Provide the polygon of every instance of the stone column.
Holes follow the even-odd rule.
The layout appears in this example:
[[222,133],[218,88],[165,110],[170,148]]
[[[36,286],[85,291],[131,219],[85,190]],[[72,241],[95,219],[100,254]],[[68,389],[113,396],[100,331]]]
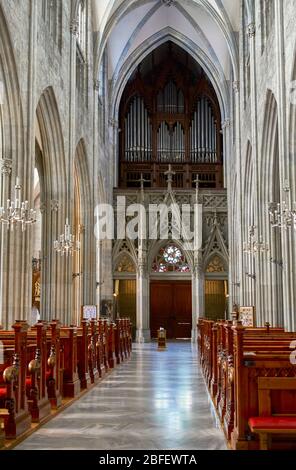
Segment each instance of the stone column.
[[[146,227],[147,223],[146,216],[146,210],[140,212],[138,247],[138,259],[137,282],[137,306],[136,310],[137,316],[137,322],[136,341],[140,343],[150,341],[151,337],[150,330],[150,310],[149,287],[149,279],[147,261],[147,240]],[[141,176],[141,189],[138,196],[138,200],[142,207],[145,207],[144,179]]]
[[[0,323],[5,329],[10,328],[13,323],[14,318],[8,318],[7,304],[8,286],[8,259],[7,255],[8,251],[7,249],[9,238],[9,233],[6,227],[0,224],[0,231],[1,235],[0,240]],[[0,206],[5,208],[7,199],[10,199],[10,179],[12,167],[12,160],[7,158],[2,158],[0,161]]]
[[99,318],[100,316],[101,311],[102,289],[103,278],[102,275],[102,242],[101,240],[97,240],[96,247],[96,297],[97,313]]
[[203,271],[201,262],[202,258],[202,253],[203,252],[199,251],[193,270],[192,277],[192,331],[191,338],[194,343],[197,341],[197,322],[199,317],[204,317],[205,313],[205,276]]
[[137,276],[137,297],[136,301],[137,321],[136,342],[140,343],[149,342],[151,339],[150,329],[149,294],[149,278],[146,267],[146,261],[143,260],[142,262],[139,262]]
[[[227,157],[231,155],[231,126],[230,119],[225,119],[222,125],[223,139],[223,145],[224,147],[223,152]],[[228,192],[232,188],[231,181],[231,176],[230,165],[225,163],[229,159],[225,157],[224,161],[224,187],[228,188]],[[230,260],[228,269],[229,273],[228,281],[229,283],[228,289],[229,295],[229,306],[232,306],[233,302],[233,291],[232,293],[233,274]],[[228,221],[232,221],[233,224],[234,222],[232,219],[232,203],[230,194],[228,194]],[[232,234],[230,230],[229,232],[228,240],[229,246],[229,253],[233,252],[232,251],[233,245]],[[235,261],[238,262],[238,260]]]
[[[232,195],[228,194],[228,220],[236,225],[235,234],[229,232],[229,248],[234,258],[230,257],[231,265],[230,263],[229,277],[231,281],[229,288],[230,293],[229,304],[229,308],[231,311],[233,303],[241,303],[243,298],[244,286],[245,282],[243,268],[243,252],[242,248],[243,242],[243,226],[241,217],[244,197],[242,190],[242,184],[243,176],[241,170],[242,155],[241,154],[241,131],[240,124],[241,106],[240,101],[241,97],[240,88],[240,82],[236,80],[233,84],[235,107],[236,137],[235,146],[236,144],[236,173],[237,177],[236,184],[236,215],[237,219],[233,221],[233,207],[234,201],[231,200]],[[237,254],[234,247],[238,247]],[[235,255],[237,255],[237,259],[235,259]]]
[[[256,28],[255,23],[250,23],[248,26],[248,36],[250,43],[250,80],[251,98],[252,146],[253,175],[254,197],[254,216],[255,224],[258,229],[257,236],[263,234],[263,225],[264,215],[262,212],[262,202],[259,198],[260,191],[259,188],[259,165],[258,142],[258,122],[257,85],[256,62]],[[263,292],[266,282],[264,278],[264,266],[263,255],[260,254],[255,257],[255,273],[251,273],[256,275],[256,290],[255,294],[257,303],[256,307],[257,313],[257,322],[258,326],[264,323],[267,306],[267,302],[264,298]]]
[[[277,79],[278,85],[277,89],[278,101],[278,137],[279,155],[275,157],[279,159],[279,165],[281,198],[282,198],[285,180],[291,181],[291,164],[289,158],[287,133],[288,134],[286,113],[287,105],[286,98],[287,94],[286,79],[285,75],[286,61],[285,33],[284,28],[284,3],[280,0],[275,0],[275,27],[276,49],[276,61]],[[295,264],[295,251],[293,245],[296,241],[290,235],[290,231],[282,228],[281,235],[281,243],[283,262],[282,285],[277,288],[277,295],[282,296],[283,312],[274,312],[274,321],[278,324],[283,323],[286,329],[290,331],[295,331],[296,326],[295,309],[296,305],[295,286],[295,274],[293,276]],[[295,157],[293,154],[293,161]],[[282,319],[280,313],[282,314]]]
[[[231,150],[230,123],[230,119],[226,118],[223,123],[222,125],[223,143],[223,154],[228,156],[229,155],[230,155]],[[228,166],[228,160],[229,159],[225,158],[223,163],[224,175],[224,188],[226,188],[230,187],[230,185],[228,179],[229,175]]]
[[101,300],[106,300],[112,302],[114,301],[113,294],[113,277],[112,272],[113,274],[112,257],[112,240],[103,240],[100,259],[101,259],[101,270],[102,276],[100,294]]

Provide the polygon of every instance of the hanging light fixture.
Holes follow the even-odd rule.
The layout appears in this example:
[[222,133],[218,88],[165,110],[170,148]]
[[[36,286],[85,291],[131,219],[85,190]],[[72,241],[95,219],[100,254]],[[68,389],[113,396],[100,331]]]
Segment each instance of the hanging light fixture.
[[15,226],[19,223],[22,227],[22,231],[24,232],[27,226],[36,223],[36,210],[30,209],[28,201],[21,202],[21,192],[22,188],[18,176],[16,179],[14,200],[7,199],[6,207],[0,207],[0,220],[2,224],[7,226],[7,230],[11,230],[13,232]]
[[54,241],[54,247],[55,251],[63,256],[66,255],[66,256],[70,255],[73,256],[74,252],[76,252],[80,251],[80,241],[76,239],[75,235],[71,234],[71,231],[68,219],[67,217],[65,225],[64,233],[59,236],[58,240]]
[[262,235],[258,241],[255,240],[255,231],[256,227],[254,226],[250,226],[249,228],[249,232],[248,241],[243,243],[243,252],[251,254],[268,252],[269,248],[267,244],[263,242]]
[[290,207],[287,201],[287,196],[290,191],[290,189],[288,181],[285,181],[283,190],[286,195],[281,203],[269,203],[268,208],[269,206],[269,215],[270,221],[272,228],[282,228],[287,229],[293,226],[296,231],[296,202],[294,205],[294,210]]

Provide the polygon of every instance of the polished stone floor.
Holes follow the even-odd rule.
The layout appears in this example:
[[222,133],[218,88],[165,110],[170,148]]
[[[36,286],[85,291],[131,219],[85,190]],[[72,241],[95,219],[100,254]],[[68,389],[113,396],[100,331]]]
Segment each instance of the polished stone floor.
[[168,343],[167,351],[158,353],[156,343],[134,346],[132,360],[121,365],[110,375],[80,399],[19,445],[17,449],[30,450],[62,449],[93,450],[167,450],[171,449],[188,450],[227,449],[222,431],[216,427],[215,418],[198,365],[196,349],[188,342],[180,343]]

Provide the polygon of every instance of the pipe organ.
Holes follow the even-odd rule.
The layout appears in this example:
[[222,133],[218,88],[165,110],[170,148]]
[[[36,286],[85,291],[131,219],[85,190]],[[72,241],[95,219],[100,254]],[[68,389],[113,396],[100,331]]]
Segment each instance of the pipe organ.
[[192,119],[190,131],[190,161],[196,163],[217,163],[217,129],[215,117],[210,103],[208,99],[204,97],[200,97],[197,102],[197,106]]
[[142,162],[151,161],[152,157],[152,130],[150,118],[143,99],[139,96],[135,96],[132,100],[130,104],[129,110],[125,118],[125,123],[124,127],[125,131],[125,161],[130,162]]
[[122,97],[120,112],[120,170],[119,187],[139,187],[141,175],[145,175],[145,186],[154,188],[166,186],[165,172],[169,163],[175,173],[173,186],[181,188],[193,188],[198,174],[201,187],[212,188],[223,188],[223,165],[221,123],[219,104],[213,87],[200,66],[196,77],[188,65],[189,59],[181,67],[172,56],[172,46],[163,64],[159,66],[157,70],[153,70],[153,58],[151,70],[147,73],[147,65],[145,65],[145,73],[141,73],[141,66],[127,85]]
[[171,129],[169,126],[164,120],[160,125],[157,134],[157,160],[161,162],[183,162],[185,159],[185,138],[184,131],[181,124],[178,121]]

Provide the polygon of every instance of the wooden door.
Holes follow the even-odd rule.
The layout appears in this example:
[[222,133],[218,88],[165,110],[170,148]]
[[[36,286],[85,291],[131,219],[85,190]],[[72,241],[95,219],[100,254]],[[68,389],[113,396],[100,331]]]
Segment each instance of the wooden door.
[[205,310],[206,318],[211,320],[224,319],[225,317],[226,303],[227,285],[227,281],[219,280],[206,280],[205,285]]
[[157,338],[157,331],[161,326],[167,330],[167,339],[190,338],[191,336],[192,322],[192,307],[191,286],[191,282],[171,281],[152,281],[150,288],[150,325],[152,338]]
[[118,310],[120,317],[124,317],[130,319],[132,326],[132,330],[133,340],[135,339],[136,333],[136,280],[119,280],[118,304]]

